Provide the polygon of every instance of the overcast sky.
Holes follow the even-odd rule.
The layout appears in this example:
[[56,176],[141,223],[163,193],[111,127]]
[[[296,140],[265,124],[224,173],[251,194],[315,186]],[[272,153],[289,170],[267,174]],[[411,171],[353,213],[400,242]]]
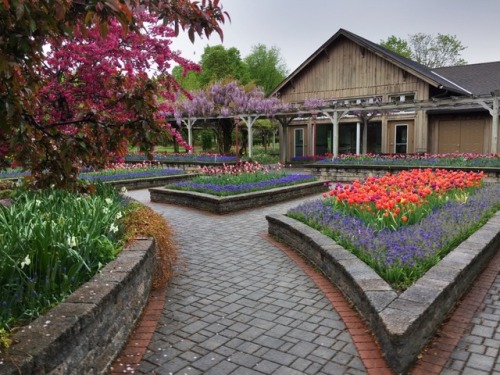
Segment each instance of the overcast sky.
[[226,48],[235,47],[240,51],[242,59],[250,54],[252,47],[260,43],[265,45],[269,48],[274,46],[280,49],[281,54],[290,72],[294,70],[341,28],[377,43],[391,35],[407,39],[408,35],[421,32],[435,35],[439,33],[455,35],[466,48],[461,55],[469,64],[496,61],[500,61],[500,0],[220,0],[224,10],[230,14],[231,21],[223,25],[224,39],[222,43],[216,34],[209,39],[197,39],[194,46],[185,35],[180,36],[173,42],[173,49],[182,51],[182,56],[198,63],[206,45],[223,44]]

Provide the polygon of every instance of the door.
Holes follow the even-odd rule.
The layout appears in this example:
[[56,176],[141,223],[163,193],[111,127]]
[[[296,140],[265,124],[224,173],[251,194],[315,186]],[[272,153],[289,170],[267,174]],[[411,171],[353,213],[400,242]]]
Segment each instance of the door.
[[465,153],[484,153],[484,148],[485,120],[458,120],[442,120],[439,122],[438,135],[438,153],[452,153],[456,152]]
[[397,124],[399,125],[395,125],[395,132],[394,153],[401,153],[406,154],[408,151],[408,125],[404,124]]
[[304,156],[304,128],[294,129],[294,157],[300,157]]
[[399,153],[401,154],[414,153],[414,138],[413,134],[414,130],[414,120],[408,120],[406,121],[389,121],[388,124],[389,146],[386,152],[393,153]]

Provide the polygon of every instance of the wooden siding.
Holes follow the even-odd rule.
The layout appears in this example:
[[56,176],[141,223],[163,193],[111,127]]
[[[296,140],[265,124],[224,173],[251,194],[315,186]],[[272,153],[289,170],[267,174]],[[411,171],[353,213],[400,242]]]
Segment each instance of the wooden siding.
[[341,37],[332,45],[326,49],[299,74],[291,80],[289,84],[281,90],[280,97],[284,102],[301,102],[308,98],[335,99],[351,98],[371,96],[383,96],[383,100],[388,100],[388,95],[403,93],[415,93],[417,101],[428,99],[428,84],[416,77],[405,72],[390,62],[361,47],[348,39]]
[[441,115],[432,117],[429,122],[430,152],[435,153],[461,152],[484,153],[488,153],[491,148],[491,116],[485,115]]

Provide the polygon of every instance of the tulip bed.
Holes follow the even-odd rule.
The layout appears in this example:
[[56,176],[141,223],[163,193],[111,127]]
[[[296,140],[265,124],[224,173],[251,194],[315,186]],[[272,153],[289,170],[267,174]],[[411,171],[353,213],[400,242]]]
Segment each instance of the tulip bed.
[[321,231],[355,254],[369,265],[382,277],[397,289],[406,289],[451,250],[486,222],[500,207],[500,185],[482,183],[483,173],[422,169],[415,169],[377,178],[372,177],[363,182],[356,182],[346,185],[337,184],[321,199],[307,202],[289,211],[288,215],[305,223]]

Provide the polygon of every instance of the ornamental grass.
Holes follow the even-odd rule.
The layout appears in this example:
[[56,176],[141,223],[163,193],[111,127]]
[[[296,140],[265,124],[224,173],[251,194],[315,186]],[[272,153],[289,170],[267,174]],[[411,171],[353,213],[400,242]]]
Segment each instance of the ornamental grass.
[[312,176],[304,174],[288,174],[282,169],[282,165],[279,164],[275,167],[271,167],[262,165],[257,162],[247,162],[249,161],[228,165],[224,164],[220,167],[207,167],[199,168],[200,175],[188,181],[179,182],[165,186],[169,189],[199,192],[219,196],[228,196],[257,191],[268,190],[273,188],[293,185],[317,180]]
[[322,199],[307,202],[289,211],[288,216],[298,219],[327,235],[365,262],[396,289],[404,290],[411,285],[450,251],[478,229],[500,208],[500,185],[481,183],[482,173],[434,171],[428,170],[411,171],[377,178],[370,178],[365,183],[337,186]]

